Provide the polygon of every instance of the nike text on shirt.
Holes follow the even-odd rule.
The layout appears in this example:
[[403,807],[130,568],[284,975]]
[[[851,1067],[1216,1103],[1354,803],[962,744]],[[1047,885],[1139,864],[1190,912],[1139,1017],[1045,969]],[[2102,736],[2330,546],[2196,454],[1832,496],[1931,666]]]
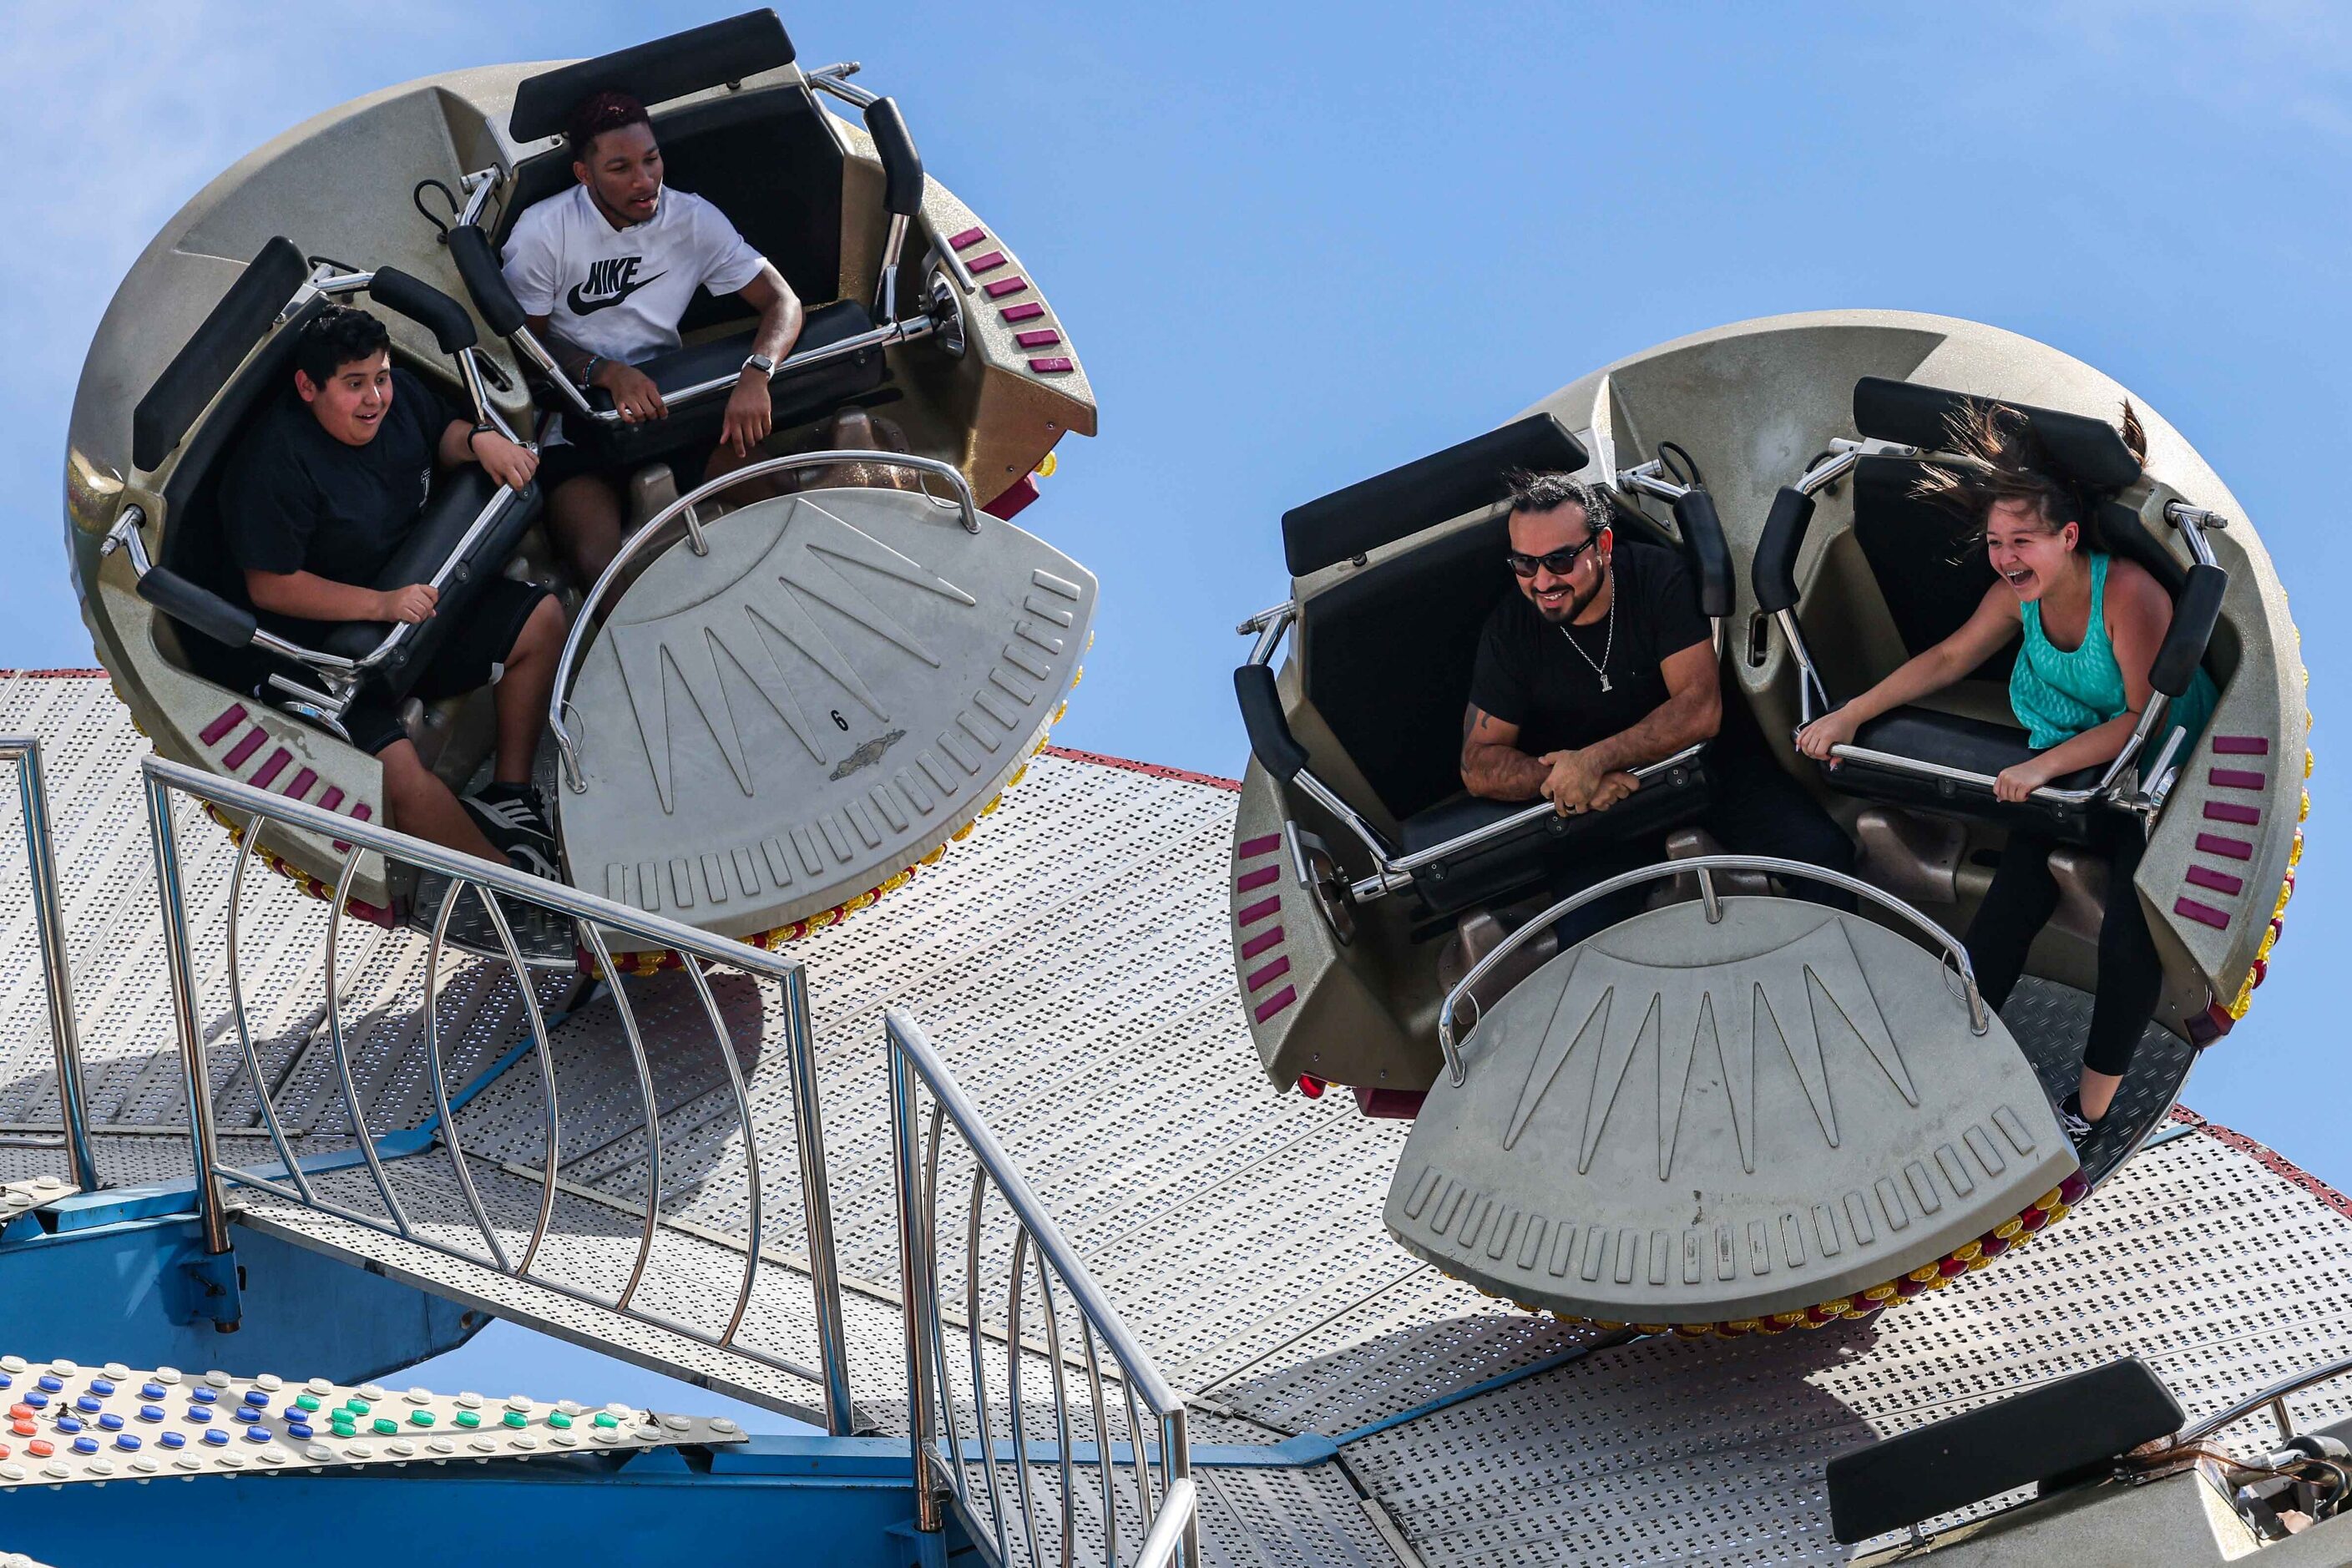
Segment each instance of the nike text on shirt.
[[616,230],[597,208],[584,185],[535,204],[521,215],[505,247],[504,275],[527,315],[546,317],[562,338],[602,357],[634,364],[680,344],[677,324],[698,286],[718,296],[740,291],[760,274],[763,260],[715,205],[688,192],[665,188],[654,216],[644,223]]

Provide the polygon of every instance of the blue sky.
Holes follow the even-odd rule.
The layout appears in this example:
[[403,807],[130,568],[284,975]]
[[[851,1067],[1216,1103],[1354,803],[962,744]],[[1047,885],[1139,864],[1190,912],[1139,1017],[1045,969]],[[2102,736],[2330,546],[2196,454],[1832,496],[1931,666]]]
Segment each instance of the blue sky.
[[[2273,975],[2248,1022],[2202,1063],[2188,1100],[2339,1184],[2352,1184],[2352,1146],[2334,1101],[2347,987],[2324,957],[2345,934],[2331,697],[2347,659],[2344,523],[2346,154],[2352,150],[2352,13],[2320,4],[1850,5],[1023,5],[896,7],[885,30],[856,7],[784,8],[804,63],[860,58],[868,84],[899,97],[931,170],[1013,238],[1054,300],[1099,391],[1102,437],[1066,444],[1045,501],[1025,517],[1103,577],[1099,643],[1059,740],[1229,774],[1245,755],[1230,701],[1231,623],[1284,592],[1275,521],[1284,507],[1484,428],[1598,363],[1688,331],[1769,312],[1836,306],[1898,306],[1980,319],[2042,339],[2105,369],[2165,414],[2230,479],[2294,591],[2319,721],[2309,854]],[[89,663],[62,561],[58,501],[65,415],[87,337],[129,259],[176,205],[240,153],[310,113],[379,85],[475,61],[596,52],[725,12],[675,5],[402,5],[394,26],[320,26],[315,7],[137,1],[103,9],[14,2],[0,86],[16,105],[26,198],[0,231],[0,303],[15,363],[0,383],[0,521],[16,571],[0,579],[0,663]]]

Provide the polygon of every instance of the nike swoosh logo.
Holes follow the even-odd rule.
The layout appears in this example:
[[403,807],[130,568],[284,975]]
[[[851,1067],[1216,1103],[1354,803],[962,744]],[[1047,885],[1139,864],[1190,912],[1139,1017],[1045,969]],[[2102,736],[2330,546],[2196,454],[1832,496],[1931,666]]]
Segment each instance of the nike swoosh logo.
[[582,285],[575,285],[568,291],[567,303],[572,312],[577,316],[584,316],[622,303],[636,291],[665,276],[666,272],[632,280],[618,292],[604,298],[591,300],[582,299]]

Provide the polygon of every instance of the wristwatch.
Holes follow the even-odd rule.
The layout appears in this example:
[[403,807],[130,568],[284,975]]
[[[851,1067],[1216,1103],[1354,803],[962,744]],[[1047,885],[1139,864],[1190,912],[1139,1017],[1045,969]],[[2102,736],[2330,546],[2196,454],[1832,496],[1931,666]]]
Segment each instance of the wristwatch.
[[776,362],[769,356],[756,353],[748,356],[743,363],[741,368],[746,369],[756,369],[765,376],[772,376],[776,367]]

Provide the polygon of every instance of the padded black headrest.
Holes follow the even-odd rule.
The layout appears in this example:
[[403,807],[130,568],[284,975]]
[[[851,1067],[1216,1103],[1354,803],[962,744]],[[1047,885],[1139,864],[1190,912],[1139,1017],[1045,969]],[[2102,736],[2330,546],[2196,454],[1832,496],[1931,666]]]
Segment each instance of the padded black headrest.
[[[1860,435],[1933,451],[1950,450],[1949,422],[1952,416],[1994,401],[1913,383],[1865,375],[1855,383],[1853,402],[1855,426]],[[2095,489],[2120,489],[2138,479],[2142,469],[2115,426],[2102,419],[1997,399],[2000,406],[2024,419],[2059,477]]]
[[2172,1435],[2186,1422],[2181,1407],[2153,1373],[2137,1358],[2127,1358],[2043,1384],[1830,1459],[1825,1477],[1834,1540],[1850,1545],[2039,1481],[2063,1482],[2090,1473],[2142,1444]]
[[1583,447],[1552,415],[1535,414],[1288,510],[1282,520],[1286,563],[1293,576],[1298,577],[1499,500],[1507,494],[1506,473],[1517,468],[1540,472],[1577,470],[1589,461]]
[[410,319],[430,331],[442,353],[454,355],[478,342],[474,322],[457,302],[433,287],[397,268],[384,267],[374,270],[368,290],[372,301]]
[[278,312],[310,277],[310,266],[289,239],[279,237],[271,238],[240,274],[134,408],[132,417],[132,463],[140,470],[154,470],[177,446],[192,424],[269,330]]
[[796,53],[775,11],[763,8],[528,78],[517,87],[509,129],[515,142],[525,142],[563,132],[573,110],[589,96],[605,90],[625,91],[648,107],[792,64]]

